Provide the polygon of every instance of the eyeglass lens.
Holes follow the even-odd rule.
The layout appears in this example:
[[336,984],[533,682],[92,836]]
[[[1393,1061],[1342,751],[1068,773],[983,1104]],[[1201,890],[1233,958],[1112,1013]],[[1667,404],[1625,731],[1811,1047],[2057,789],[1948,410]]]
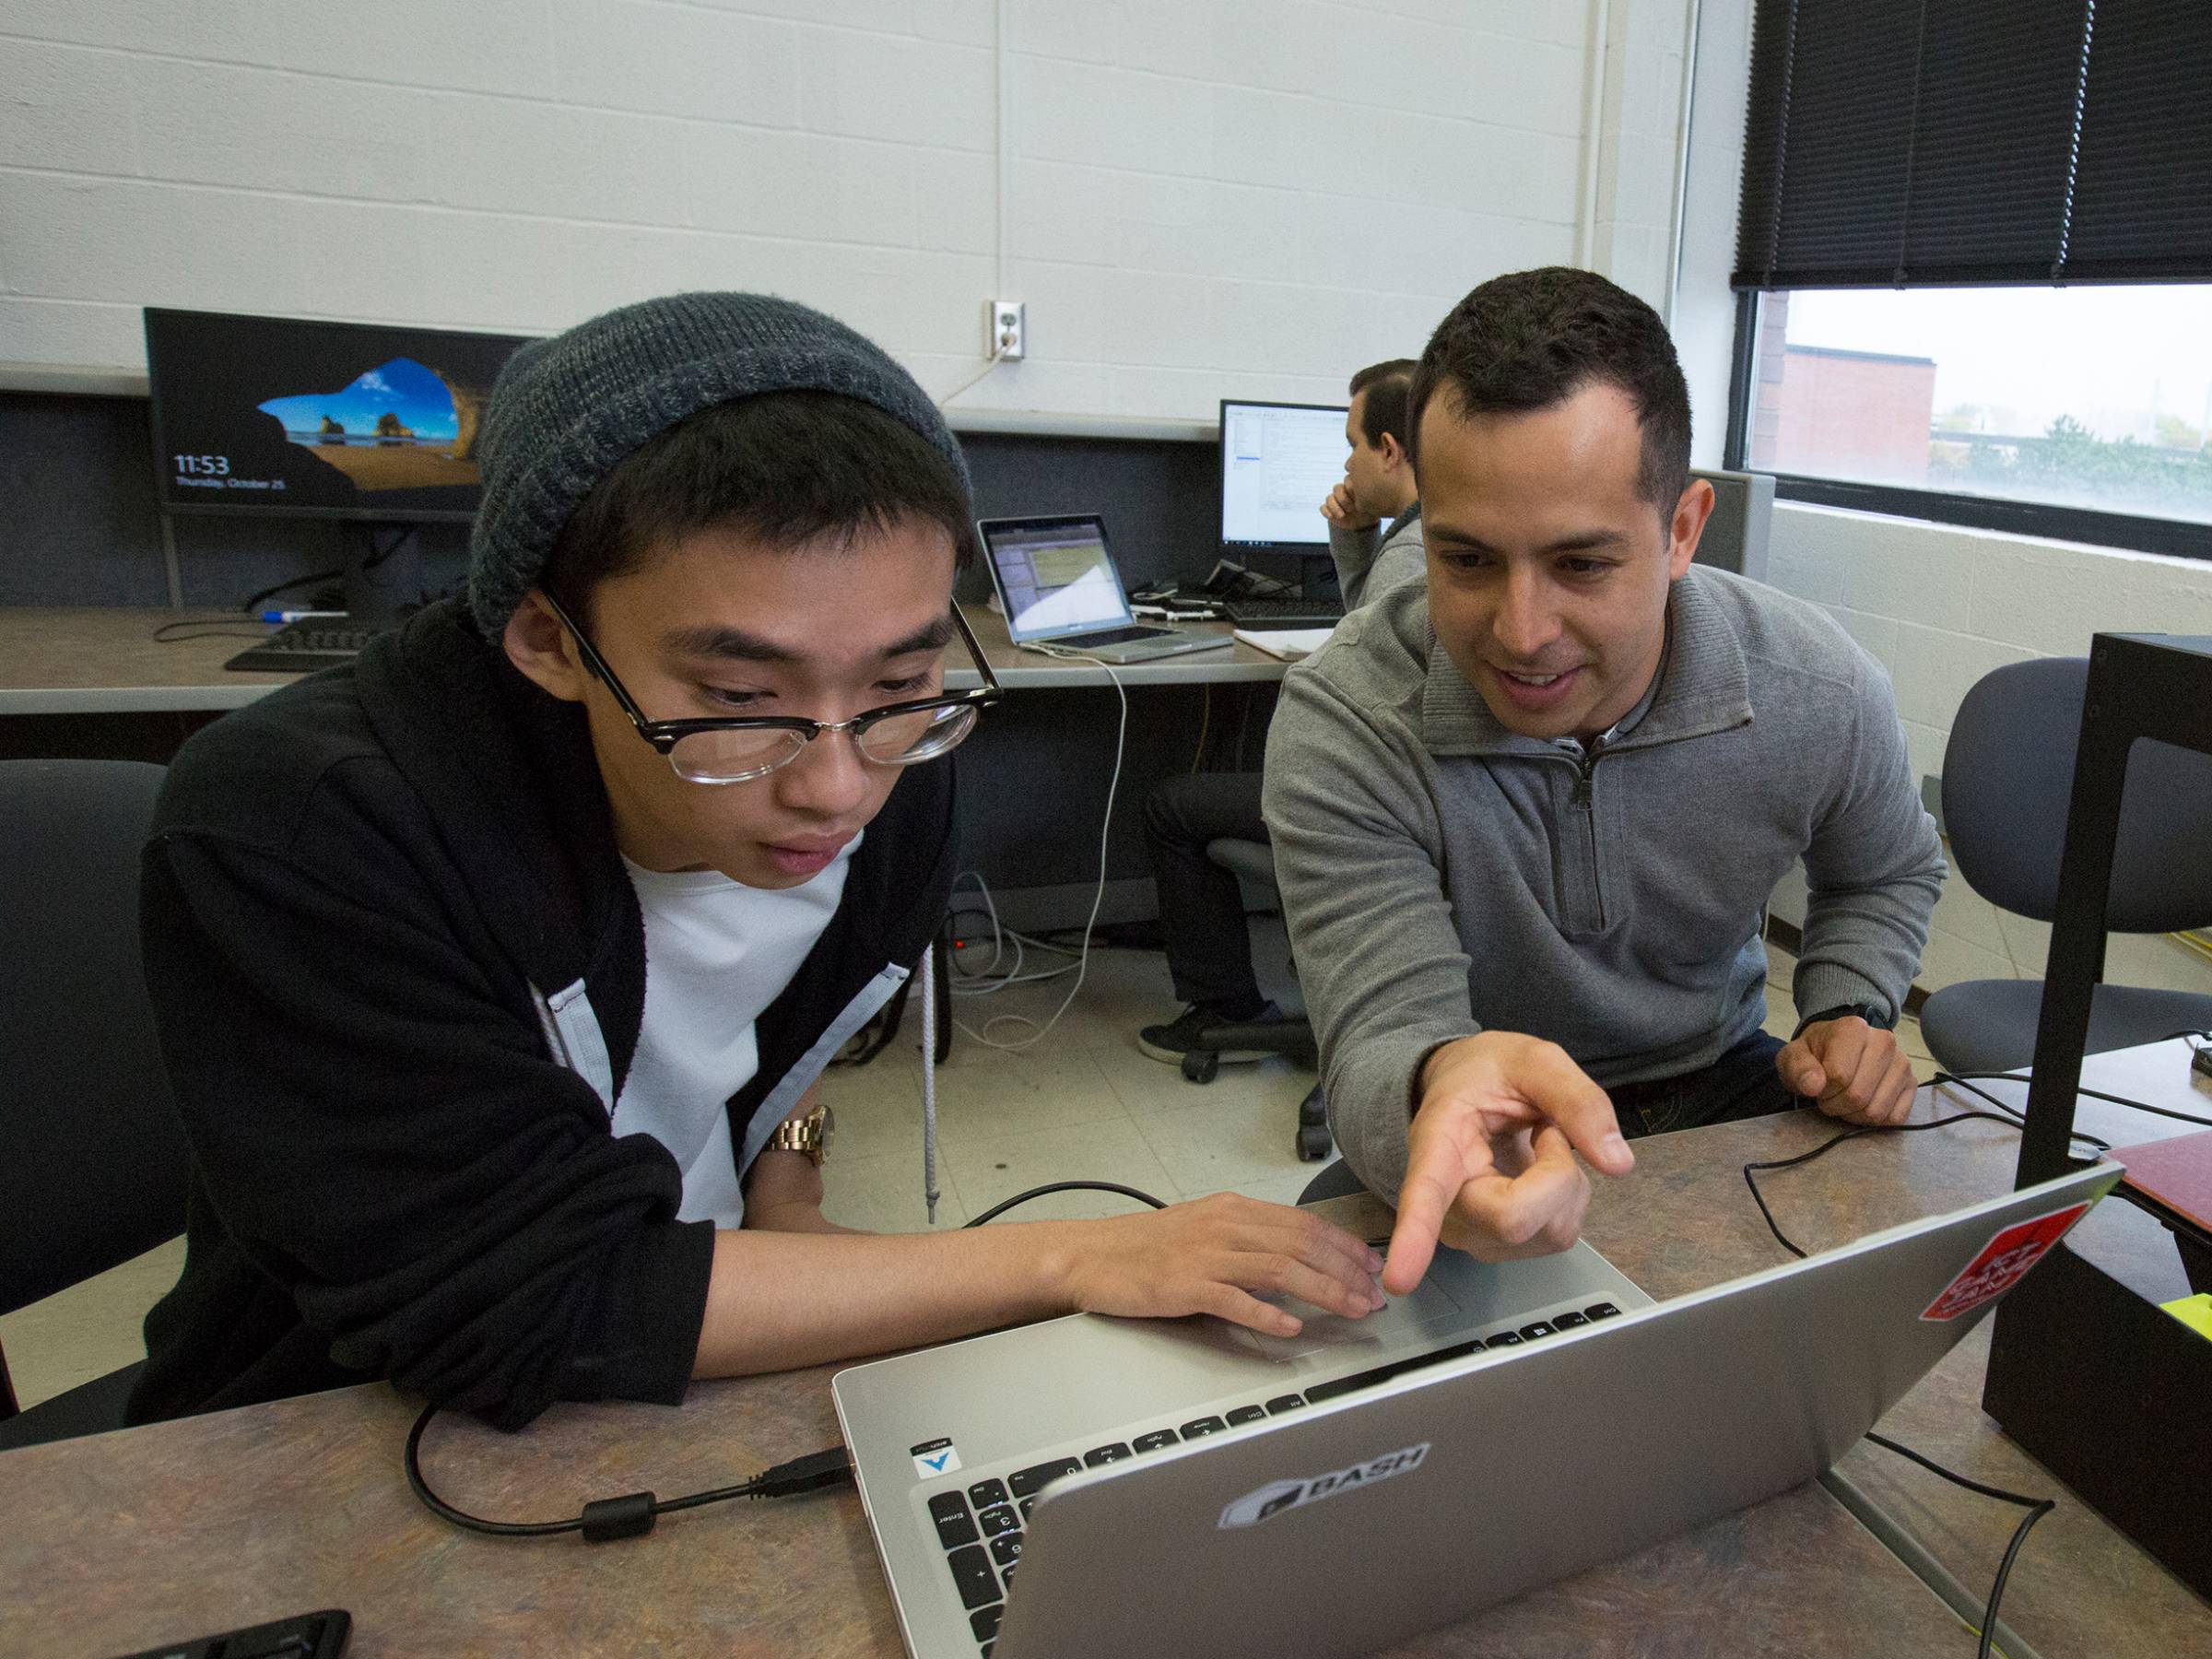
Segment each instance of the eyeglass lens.
[[[668,756],[678,774],[693,782],[739,782],[759,777],[795,759],[807,742],[802,732],[772,728],[737,728],[691,733],[677,740]],[[888,765],[910,764],[943,754],[959,742],[974,725],[975,708],[959,705],[915,711],[871,722],[853,735],[862,754],[872,762]]]

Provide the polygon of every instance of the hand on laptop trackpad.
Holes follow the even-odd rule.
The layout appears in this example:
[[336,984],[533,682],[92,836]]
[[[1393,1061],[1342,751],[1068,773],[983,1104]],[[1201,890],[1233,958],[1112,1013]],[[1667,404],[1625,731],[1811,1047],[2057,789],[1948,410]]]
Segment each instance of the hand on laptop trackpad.
[[1272,1360],[1286,1362],[1325,1350],[1362,1346],[1375,1346],[1408,1337],[1435,1325],[1458,1322],[1465,1317],[1457,1301],[1432,1279],[1422,1284],[1410,1295],[1391,1300],[1383,1309],[1358,1320],[1324,1312],[1283,1293],[1265,1295],[1259,1299],[1291,1312],[1304,1322],[1300,1332],[1294,1337],[1280,1337],[1234,1326],[1234,1333],[1246,1346]]

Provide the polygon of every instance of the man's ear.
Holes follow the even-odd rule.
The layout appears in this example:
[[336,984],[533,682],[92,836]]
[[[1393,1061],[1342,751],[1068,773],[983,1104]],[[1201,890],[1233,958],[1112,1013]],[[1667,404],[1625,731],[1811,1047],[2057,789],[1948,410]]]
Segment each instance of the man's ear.
[[1385,430],[1376,446],[1383,457],[1386,470],[1394,471],[1408,464],[1406,451],[1397,435]]
[[568,701],[582,701],[589,677],[575,651],[573,641],[537,588],[532,588],[508,621],[500,638],[505,654],[517,669],[554,697]]
[[1680,494],[1669,523],[1669,580],[1681,580],[1692,561],[1715,502],[1715,493],[1710,481],[1694,477]]

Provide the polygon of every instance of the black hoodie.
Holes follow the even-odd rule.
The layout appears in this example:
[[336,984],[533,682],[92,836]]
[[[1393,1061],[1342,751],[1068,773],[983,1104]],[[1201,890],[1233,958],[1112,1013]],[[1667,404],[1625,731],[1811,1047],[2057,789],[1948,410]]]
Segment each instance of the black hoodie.
[[[637,1045],[646,981],[642,924],[580,711],[524,678],[450,601],[374,643],[354,665],[290,685],[204,729],[175,758],[146,853],[142,903],[146,967],[160,1040],[194,1156],[184,1273],[146,1321],[149,1358],[130,1406],[138,1422],[382,1378],[518,1428],[558,1399],[679,1400],[697,1352],[712,1253],[712,1225],[679,1222],[680,1171],[650,1135],[613,1135],[609,1112]],[[944,917],[952,873],[950,765],[930,762],[903,773],[851,862],[839,911],[792,981],[757,1021],[758,1073],[729,1102],[733,1147],[757,1111],[783,1114],[865,1016],[895,992]]]

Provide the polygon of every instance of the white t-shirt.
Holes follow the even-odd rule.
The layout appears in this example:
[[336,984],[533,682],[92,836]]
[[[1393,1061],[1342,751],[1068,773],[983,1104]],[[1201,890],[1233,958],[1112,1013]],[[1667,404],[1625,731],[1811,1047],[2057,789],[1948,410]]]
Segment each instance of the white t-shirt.
[[724,1229],[738,1226],[744,1206],[725,1103],[759,1069],[755,1022],[790,981],[835,914],[859,835],[829,865],[799,887],[782,889],[752,888],[716,871],[662,873],[623,860],[643,912],[646,962],[645,999],[638,1046],[614,1110],[612,1127],[616,1135],[650,1134],[670,1150],[683,1173],[682,1221],[709,1220]]

